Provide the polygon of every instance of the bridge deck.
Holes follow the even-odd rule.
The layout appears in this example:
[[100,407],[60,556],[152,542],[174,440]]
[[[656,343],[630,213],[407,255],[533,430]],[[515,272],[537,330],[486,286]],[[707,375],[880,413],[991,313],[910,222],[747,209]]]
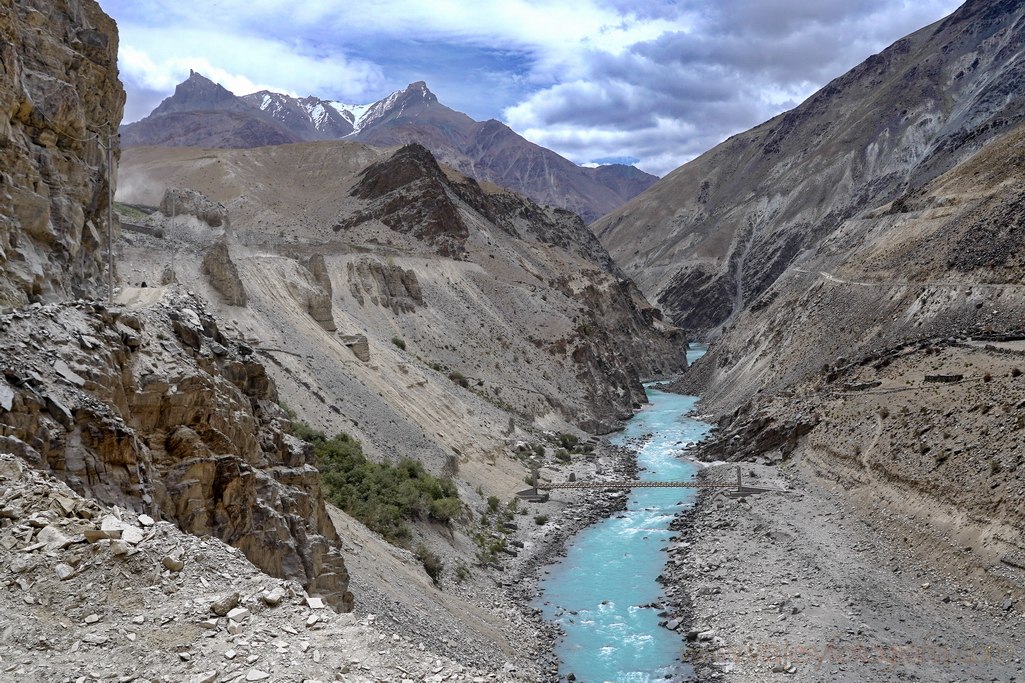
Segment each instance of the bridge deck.
[[703,483],[690,481],[579,481],[577,482],[547,483],[539,482],[537,488],[550,490],[557,489],[621,489],[644,488],[712,488],[737,489],[737,484]]

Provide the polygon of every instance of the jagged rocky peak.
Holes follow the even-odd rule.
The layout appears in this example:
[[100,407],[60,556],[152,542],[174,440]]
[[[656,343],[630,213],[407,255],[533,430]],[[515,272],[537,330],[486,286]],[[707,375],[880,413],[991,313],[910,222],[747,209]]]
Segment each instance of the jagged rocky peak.
[[151,113],[157,115],[190,111],[215,110],[233,110],[240,111],[245,110],[235,94],[197,72],[190,70],[189,78],[176,86],[175,93],[166,99]]
[[390,157],[366,168],[351,192],[352,196],[366,201],[370,204],[364,209],[340,221],[335,227],[336,232],[352,228],[373,219],[377,219],[395,231],[406,233],[434,245],[440,255],[453,256],[464,253],[464,243],[470,232],[461,216],[450,184],[434,156],[424,146],[414,143],[403,147]]
[[110,139],[114,145],[114,162],[118,157],[116,126],[122,114],[125,96],[117,75],[118,34],[115,25],[94,0],[56,0],[45,5],[46,14],[27,3],[6,1],[0,11],[0,143],[0,167],[3,171],[0,187],[0,305],[91,295],[100,289],[105,271],[106,221],[109,181],[113,174],[107,165],[105,147]]
[[442,179],[444,174],[437,161],[430,151],[422,145],[414,143],[402,147],[390,158],[372,165],[363,171],[361,182],[352,190],[352,195],[364,199],[376,199],[407,185],[425,179]]

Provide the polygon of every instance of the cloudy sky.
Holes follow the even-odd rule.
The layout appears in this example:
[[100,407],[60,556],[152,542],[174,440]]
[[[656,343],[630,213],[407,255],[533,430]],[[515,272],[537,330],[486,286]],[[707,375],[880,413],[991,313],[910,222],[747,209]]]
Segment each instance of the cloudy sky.
[[118,21],[121,35],[120,70],[128,95],[125,122],[142,118],[195,69],[241,96],[264,88],[358,104],[376,101],[416,80],[425,80],[443,103],[478,119],[501,119],[524,136],[579,163],[612,160],[636,161],[643,170],[662,175],[728,137],[799,103],[822,85],[901,37],[953,12],[960,0],[518,0],[202,0],[99,0],[101,6]]

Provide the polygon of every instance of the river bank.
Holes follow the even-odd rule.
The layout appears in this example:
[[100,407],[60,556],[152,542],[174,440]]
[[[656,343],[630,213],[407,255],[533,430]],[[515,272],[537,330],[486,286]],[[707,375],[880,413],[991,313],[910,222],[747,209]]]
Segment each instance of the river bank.
[[[915,533],[908,523],[881,509],[856,505],[837,484],[794,462],[779,466],[743,463],[745,479],[756,479],[761,486],[786,488],[786,493],[766,493],[736,500],[707,490],[700,495],[693,509],[673,522],[678,534],[666,569],[667,593],[676,608],[688,611],[688,658],[695,664],[697,681],[720,680],[742,683],[770,680],[875,682],[905,680],[961,681],[966,680],[1023,681],[1022,619],[1012,603],[985,600],[974,587],[974,581],[951,566],[937,566],[921,561],[906,549],[907,534]],[[708,467],[700,476],[709,481],[733,482],[736,465]]]

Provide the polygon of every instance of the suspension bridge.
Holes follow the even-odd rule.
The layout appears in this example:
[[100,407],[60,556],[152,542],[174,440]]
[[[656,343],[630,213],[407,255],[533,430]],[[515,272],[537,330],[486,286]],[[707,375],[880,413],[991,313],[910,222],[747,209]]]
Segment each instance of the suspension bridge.
[[744,483],[741,469],[738,465],[736,469],[736,483],[704,482],[691,480],[685,481],[608,480],[571,481],[563,482],[548,482],[539,480],[537,470],[533,474],[533,487],[516,493],[518,497],[530,500],[548,500],[548,491],[556,490],[579,489],[627,490],[637,488],[676,488],[719,489],[732,498],[771,492],[782,492],[784,490],[764,487],[750,486]]

